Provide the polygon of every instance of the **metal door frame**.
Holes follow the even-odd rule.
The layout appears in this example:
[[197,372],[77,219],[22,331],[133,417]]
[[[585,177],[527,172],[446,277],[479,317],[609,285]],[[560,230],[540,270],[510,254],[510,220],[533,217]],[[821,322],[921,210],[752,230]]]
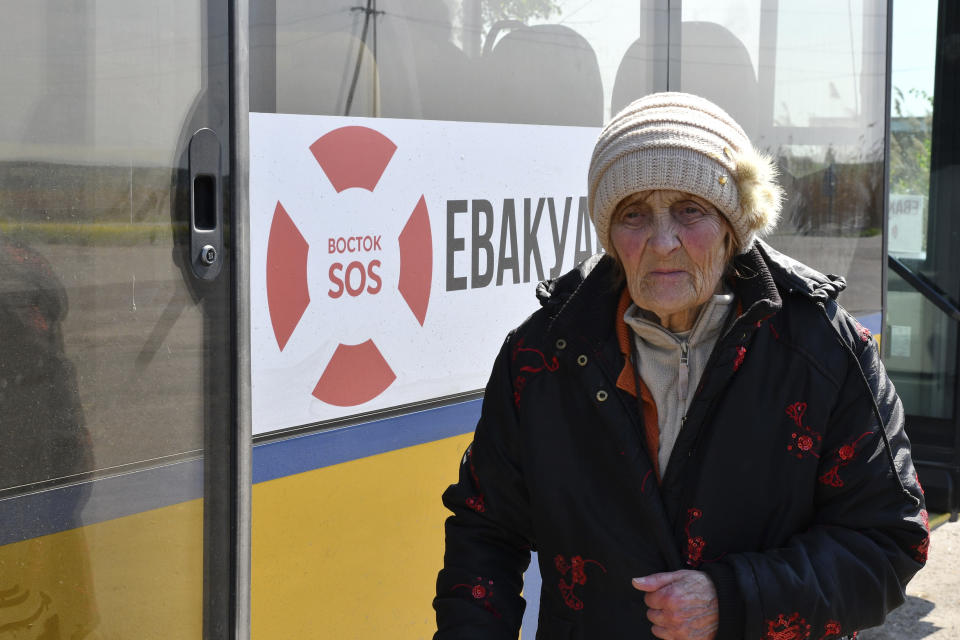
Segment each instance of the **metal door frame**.
[[236,350],[234,364],[236,411],[235,436],[237,445],[234,454],[235,470],[233,498],[235,508],[233,545],[232,554],[234,565],[232,580],[234,590],[232,619],[233,637],[239,640],[248,640],[250,635],[252,451],[250,352],[249,258],[250,252],[248,194],[249,156],[248,126],[249,120],[249,1],[230,0],[230,96],[231,144],[230,170],[232,182],[234,265],[234,330]]
[[214,95],[207,111],[226,110],[225,130],[218,131],[220,139],[227,141],[227,154],[222,160],[227,187],[224,193],[225,251],[232,267],[220,275],[230,279],[226,301],[230,306],[229,327],[214,327],[210,329],[230,332],[232,349],[229,358],[232,377],[227,383],[230,399],[228,407],[216,407],[227,415],[208,415],[205,436],[203,635],[207,640],[247,640],[250,635],[251,490],[252,475],[250,381],[249,310],[248,135],[249,77],[248,53],[249,1],[212,0],[204,3],[207,44],[207,72],[221,74],[218,78],[226,84],[226,103],[219,94]]
[[[955,174],[960,171],[960,125],[953,116],[960,107],[960,62],[948,60],[943,54],[947,42],[960,36],[960,7],[951,0],[939,0],[936,41],[933,124],[932,131],[930,219],[955,218],[947,201],[960,202],[960,192],[955,182],[934,174],[953,166]],[[907,414],[907,428],[913,447],[913,459],[927,486],[945,490],[947,508],[951,513],[951,520],[956,522],[960,508],[960,396],[960,340],[958,340],[954,374],[954,399],[951,419],[941,419]],[[887,237],[884,233],[884,253],[889,267],[955,323],[960,323],[959,291],[940,291],[934,283],[887,253]],[[893,1],[887,0],[887,105],[886,112],[885,161],[888,166],[885,172],[884,225],[888,225],[889,185],[889,145],[890,141]],[[887,277],[885,270],[883,279],[884,317],[886,313]],[[932,195],[935,190],[940,190],[936,203]]]

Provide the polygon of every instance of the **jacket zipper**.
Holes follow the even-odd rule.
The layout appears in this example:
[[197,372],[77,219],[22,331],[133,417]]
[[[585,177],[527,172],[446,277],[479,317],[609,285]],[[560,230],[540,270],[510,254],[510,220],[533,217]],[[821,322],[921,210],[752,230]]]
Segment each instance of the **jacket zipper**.
[[682,414],[681,423],[681,429],[686,421],[687,405],[687,399],[689,379],[689,344],[687,340],[680,341],[680,354],[678,378],[679,396],[681,410]]
[[[721,335],[716,342],[712,351],[703,370],[703,375],[707,375],[712,369],[719,352],[725,347],[724,343],[727,338],[732,335],[737,327],[740,318],[736,318],[730,325]],[[699,445],[702,438],[703,430],[703,424],[696,437],[687,452],[687,457],[692,457]],[[722,393],[718,391],[711,400],[709,405],[703,415],[708,416],[712,415],[714,407],[719,397]],[[747,334],[744,332],[739,341],[743,341]],[[685,413],[682,425],[686,422],[687,416]]]
[[[738,325],[742,317],[734,319],[718,338],[703,370],[703,375],[707,375],[713,369],[715,361],[720,351],[725,347],[724,342],[738,329]],[[692,458],[700,445],[706,425],[702,424],[713,414],[713,410],[723,390],[719,390],[711,399],[706,411],[702,413],[701,424],[694,440],[686,452],[688,458]],[[695,483],[689,482],[682,491],[681,504],[689,504],[696,489]],[[679,521],[675,518],[671,525],[675,531],[681,531]],[[686,428],[688,416],[685,412],[681,422],[681,431]],[[679,516],[682,510],[675,515]]]

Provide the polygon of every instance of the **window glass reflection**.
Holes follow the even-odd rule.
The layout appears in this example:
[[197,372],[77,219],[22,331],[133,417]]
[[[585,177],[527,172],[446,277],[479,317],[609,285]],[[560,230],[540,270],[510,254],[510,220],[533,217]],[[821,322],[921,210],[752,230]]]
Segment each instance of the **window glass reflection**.
[[[880,333],[882,247],[886,18],[886,3],[879,0],[855,0],[840,4],[826,0],[740,0],[720,5],[706,0],[686,0],[669,16],[666,2],[609,0],[589,3],[555,0],[518,3],[501,0],[432,0],[415,3],[386,0],[369,2],[278,0],[257,13],[275,21],[275,109],[280,112],[597,126],[630,101],[652,91],[672,88],[701,94],[726,108],[757,144],[777,157],[789,199],[773,244],[824,271],[847,275],[851,285],[841,298],[847,308]],[[253,59],[265,48],[254,42]]]
[[212,29],[198,0],[172,0],[160,3],[119,0],[3,2],[0,24],[0,247],[0,421],[4,438],[0,453],[0,638],[95,638],[198,637],[202,634],[203,536],[202,462],[166,464],[199,455],[203,441],[205,349],[202,314],[176,264],[173,217],[183,132],[193,112],[203,108],[205,30]]
[[[5,379],[21,381],[13,397],[19,404],[45,397],[46,407],[19,411],[11,424],[49,448],[41,455],[20,455],[12,466],[4,466],[0,491],[29,483],[67,477],[96,468],[104,470],[198,450],[202,443],[199,363],[202,316],[186,291],[183,278],[173,259],[172,184],[181,132],[202,86],[200,7],[194,0],[177,0],[147,11],[136,3],[109,0],[62,5],[48,2],[5,5],[8,18],[0,24],[0,52],[9,63],[0,66],[0,241],[3,248],[0,303],[8,317],[20,319],[3,325]],[[48,432],[69,416],[74,434],[57,438]],[[41,347],[37,332],[45,332],[44,358],[32,358],[25,350]],[[14,340],[14,332],[34,330],[36,339]],[[15,411],[8,402],[1,411]]]
[[[259,16],[275,13],[275,108],[277,112],[295,113],[592,126],[600,126],[611,110],[655,89],[666,54],[665,18],[652,1],[618,0],[590,3],[565,0],[536,0],[520,3],[504,0],[426,0],[414,3],[392,0],[370,2],[279,0],[269,9],[258,8]],[[252,49],[253,66],[265,51],[255,39]],[[264,78],[252,78],[254,95],[263,90]],[[252,33],[261,33],[255,22]]]
[[[907,2],[897,0],[894,4],[892,47],[888,252],[923,283],[956,304],[956,246],[936,233],[949,237],[951,211],[949,207],[936,211],[931,191],[936,43],[938,3],[934,0]],[[952,418],[956,386],[957,323],[924,297],[922,293],[892,270],[888,270],[888,314],[884,352],[889,370],[909,414],[933,418]]]
[[884,349],[885,362],[908,414],[947,419],[952,417],[955,388],[957,337],[956,323],[891,270],[888,274],[887,315]]
[[0,489],[9,489],[42,482],[52,478],[76,478],[93,468],[93,451],[78,393],[75,367],[64,351],[62,322],[67,313],[67,297],[65,288],[45,257],[26,243],[0,235],[0,342],[3,352],[0,362],[0,422],[4,429],[4,446],[0,448]]
[[888,229],[888,252],[899,259],[907,261],[916,268],[926,259],[929,206],[930,168],[934,80],[935,38],[937,19],[937,2],[933,0],[906,3],[898,0],[894,5],[892,41],[890,139],[890,195]]
[[685,0],[682,6],[679,82],[682,90],[702,94],[724,107],[742,124],[755,143],[777,158],[787,199],[772,245],[825,272],[845,275],[850,285],[840,298],[846,308],[879,333],[881,307],[884,125],[885,3],[874,0],[839,4],[830,2],[744,0],[721,6],[702,0]]

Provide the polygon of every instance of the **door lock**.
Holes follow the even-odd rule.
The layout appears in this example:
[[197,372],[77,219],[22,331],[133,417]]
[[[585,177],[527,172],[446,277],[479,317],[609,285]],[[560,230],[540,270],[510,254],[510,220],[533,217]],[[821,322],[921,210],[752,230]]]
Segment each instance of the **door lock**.
[[200,258],[201,263],[206,266],[212,266],[216,262],[217,256],[216,248],[208,244],[201,247]]
[[203,280],[212,280],[216,278],[222,267],[219,254],[223,247],[223,218],[221,160],[222,149],[215,133],[210,128],[200,128],[191,138],[189,146],[190,204],[190,246],[191,264],[194,275]]

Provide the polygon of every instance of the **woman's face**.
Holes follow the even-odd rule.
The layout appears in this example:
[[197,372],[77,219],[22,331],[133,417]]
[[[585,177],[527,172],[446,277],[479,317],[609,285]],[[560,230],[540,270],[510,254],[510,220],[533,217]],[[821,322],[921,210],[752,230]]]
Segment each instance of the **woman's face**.
[[636,305],[657,315],[664,327],[674,332],[690,330],[701,308],[717,290],[729,256],[727,236],[731,233],[728,224],[718,210],[702,198],[684,192],[668,190],[649,190],[632,194],[620,202],[614,211],[611,238],[614,249],[623,267],[630,296]]

